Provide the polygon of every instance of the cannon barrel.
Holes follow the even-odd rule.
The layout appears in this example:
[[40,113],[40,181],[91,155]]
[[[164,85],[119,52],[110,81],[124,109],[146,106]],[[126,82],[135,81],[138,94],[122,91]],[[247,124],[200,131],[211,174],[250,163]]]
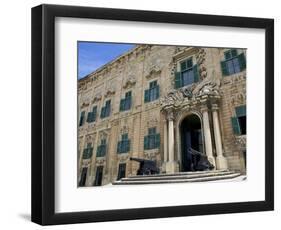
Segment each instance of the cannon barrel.
[[130,161],[131,160],[139,162],[144,162],[146,160],[138,158],[130,157]]

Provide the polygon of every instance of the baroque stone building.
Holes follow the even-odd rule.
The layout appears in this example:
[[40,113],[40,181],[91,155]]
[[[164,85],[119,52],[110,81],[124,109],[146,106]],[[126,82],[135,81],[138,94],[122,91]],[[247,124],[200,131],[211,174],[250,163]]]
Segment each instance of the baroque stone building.
[[246,173],[246,49],[241,49],[146,45],[137,45],[136,47],[78,81],[78,173],[77,178],[79,186],[95,186],[109,184],[123,177],[136,174],[139,163],[130,161],[130,157],[142,158],[155,160],[162,173],[170,173],[191,170],[188,148],[192,148],[206,155],[216,169],[228,169]]

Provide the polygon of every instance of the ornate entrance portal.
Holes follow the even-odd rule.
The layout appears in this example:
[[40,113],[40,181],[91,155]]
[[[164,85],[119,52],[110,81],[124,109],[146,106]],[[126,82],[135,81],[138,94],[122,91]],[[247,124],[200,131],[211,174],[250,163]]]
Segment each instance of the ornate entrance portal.
[[203,145],[203,138],[201,124],[200,118],[196,115],[192,114],[188,116],[181,122],[180,128],[181,144],[181,171],[193,171],[192,162],[192,156],[190,150],[191,149],[195,150],[202,153],[204,152]]

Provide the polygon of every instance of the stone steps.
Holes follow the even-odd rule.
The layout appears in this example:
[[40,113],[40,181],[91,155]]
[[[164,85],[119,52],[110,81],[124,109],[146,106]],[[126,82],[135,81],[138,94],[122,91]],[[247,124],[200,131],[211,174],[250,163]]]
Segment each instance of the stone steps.
[[119,181],[115,181],[112,185],[134,185],[153,184],[174,183],[199,182],[211,181],[228,179],[232,179],[237,177],[241,175],[240,173],[237,173],[233,171],[223,170],[215,170],[215,171],[193,172],[187,172],[171,174],[146,175],[142,176],[131,176],[127,178],[123,178]]

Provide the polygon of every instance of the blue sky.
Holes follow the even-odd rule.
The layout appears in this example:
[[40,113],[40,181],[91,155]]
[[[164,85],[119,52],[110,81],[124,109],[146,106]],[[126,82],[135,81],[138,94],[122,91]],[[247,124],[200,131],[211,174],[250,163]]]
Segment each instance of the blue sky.
[[78,42],[78,78],[80,79],[84,77],[88,74],[94,71],[105,64],[111,61],[120,55],[134,47],[136,45],[129,44],[111,43],[89,42]]

